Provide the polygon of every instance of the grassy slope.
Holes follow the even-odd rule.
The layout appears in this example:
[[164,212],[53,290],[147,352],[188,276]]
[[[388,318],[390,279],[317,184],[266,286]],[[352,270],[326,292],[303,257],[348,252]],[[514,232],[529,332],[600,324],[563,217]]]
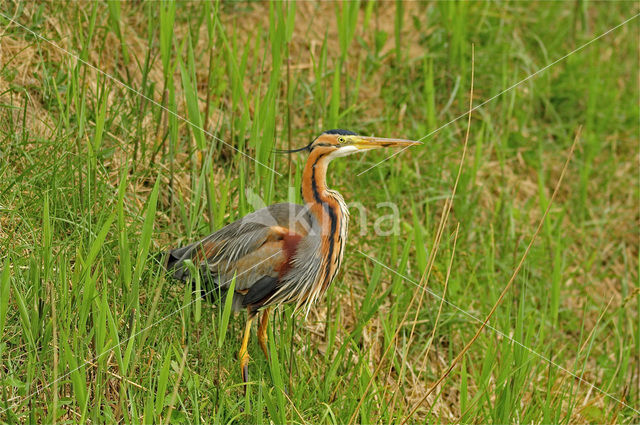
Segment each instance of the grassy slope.
[[[417,310],[420,289],[366,257],[359,250],[417,282],[426,267],[446,198],[450,194],[461,156],[466,117],[427,138],[424,148],[403,154],[357,177],[386,154],[374,153],[333,163],[330,181],[349,200],[360,200],[370,213],[366,228],[354,221],[342,274],[306,321],[283,308],[272,321],[272,365],[265,360],[255,340],[250,344],[252,386],[243,399],[236,359],[243,317],[231,317],[228,333],[222,335],[223,308],[202,303],[187,289],[166,283],[152,254],[198,237],[252,210],[243,189],[249,187],[270,203],[288,199],[287,183],[297,184],[305,157],[293,157],[290,174],[286,158],[272,156],[271,148],[304,145],[323,128],[341,127],[378,135],[419,138],[467,111],[471,72],[471,43],[475,43],[475,105],[637,13],[634,3],[430,3],[315,5],[252,4],[154,3],[25,3],[5,1],[0,11],[165,106],[164,110],[0,17],[0,249],[4,272],[0,280],[0,419],[4,422],[98,421],[153,422],[206,421],[347,423],[361,398],[355,422],[390,422],[402,419],[473,335],[479,323],[455,308],[427,294]],[[639,406],[638,177],[637,19],[482,107],[473,116],[468,157],[427,287],[442,295],[456,230],[460,226],[445,299],[479,319],[489,312],[520,258],[549,199],[578,126],[585,128],[563,186],[519,277],[489,324],[510,338],[486,329],[457,368],[411,419],[434,422],[638,422],[634,413],[514,343],[513,339],[635,407]],[[372,222],[390,211],[377,205],[388,201],[398,203],[401,219],[397,236],[376,237]],[[223,140],[217,140],[173,116],[176,112]],[[281,177],[243,156],[231,145],[281,172]]]

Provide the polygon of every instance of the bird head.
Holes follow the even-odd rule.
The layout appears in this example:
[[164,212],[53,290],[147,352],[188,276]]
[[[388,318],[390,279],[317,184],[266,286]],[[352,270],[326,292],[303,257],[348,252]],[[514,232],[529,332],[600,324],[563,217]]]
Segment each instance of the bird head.
[[420,142],[400,139],[360,136],[352,131],[339,129],[325,131],[308,145],[302,148],[291,150],[283,150],[278,152],[285,153],[307,151],[310,153],[318,151],[319,153],[330,154],[330,158],[340,157],[350,155],[354,153],[389,147],[407,147],[421,144]]

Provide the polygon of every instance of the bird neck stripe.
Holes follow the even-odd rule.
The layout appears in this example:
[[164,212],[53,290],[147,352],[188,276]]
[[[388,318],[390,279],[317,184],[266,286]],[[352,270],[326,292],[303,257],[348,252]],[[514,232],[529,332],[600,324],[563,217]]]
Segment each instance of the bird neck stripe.
[[325,271],[325,275],[323,283],[323,289],[330,283],[331,275],[331,268],[334,250],[335,240],[335,235],[337,230],[338,220],[336,213],[333,207],[327,203],[322,203],[329,216],[330,220],[330,230],[328,236],[328,254],[326,260]]
[[311,186],[314,200],[318,203],[322,203],[322,199],[320,194],[318,190],[318,183],[316,177],[316,167],[318,163],[325,155],[319,155],[314,162],[312,166]]

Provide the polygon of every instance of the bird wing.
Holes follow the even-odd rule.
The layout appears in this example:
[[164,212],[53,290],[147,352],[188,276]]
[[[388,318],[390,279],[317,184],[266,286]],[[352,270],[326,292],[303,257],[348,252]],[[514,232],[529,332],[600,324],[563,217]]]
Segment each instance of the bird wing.
[[190,260],[200,272],[215,283],[214,287],[228,288],[235,274],[236,279],[235,292],[243,296],[242,305],[253,304],[265,298],[275,291],[278,280],[288,269],[299,242],[308,233],[311,226],[311,217],[303,206],[289,203],[273,205],[250,214],[226,226],[198,242],[170,252],[169,267],[175,269],[174,276],[182,280],[188,280],[190,273],[185,261]]

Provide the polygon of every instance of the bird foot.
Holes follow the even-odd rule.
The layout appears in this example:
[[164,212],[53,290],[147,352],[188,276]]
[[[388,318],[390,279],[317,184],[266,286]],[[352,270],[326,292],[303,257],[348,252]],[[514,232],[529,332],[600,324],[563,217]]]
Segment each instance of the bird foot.
[[244,384],[244,389],[243,391],[246,396],[246,393],[249,380],[249,371],[248,369],[249,357],[248,353],[245,352],[241,354],[240,359],[240,363],[242,379]]
[[242,364],[242,377],[243,381],[246,385],[247,382],[248,384],[249,378],[248,364],[244,364],[243,366]]

